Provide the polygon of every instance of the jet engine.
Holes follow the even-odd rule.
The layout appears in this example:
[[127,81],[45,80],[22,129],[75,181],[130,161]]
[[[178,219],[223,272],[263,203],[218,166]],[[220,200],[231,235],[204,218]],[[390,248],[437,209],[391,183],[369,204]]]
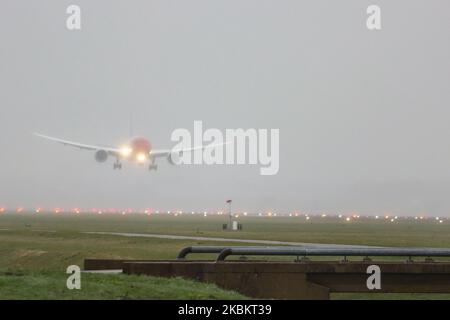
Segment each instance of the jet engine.
[[181,158],[183,153],[181,151],[179,152],[171,152],[167,157],[168,162],[173,165],[176,165],[180,164]]
[[108,153],[104,150],[97,150],[95,153],[95,160],[98,162],[102,163],[106,161],[108,157]]

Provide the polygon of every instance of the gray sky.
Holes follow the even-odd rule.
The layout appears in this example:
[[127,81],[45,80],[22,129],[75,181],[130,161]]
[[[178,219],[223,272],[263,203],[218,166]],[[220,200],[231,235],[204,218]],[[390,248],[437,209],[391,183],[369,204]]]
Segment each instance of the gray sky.
[[[413,214],[417,213],[450,215],[450,148],[449,144],[450,60],[450,3],[446,1],[341,1],[257,0],[59,1],[2,0],[0,15],[0,203],[7,206],[120,207],[202,210],[221,209],[226,198],[233,198],[236,208],[249,211],[266,210],[300,210],[311,211]],[[31,136],[34,131],[86,143],[116,144],[127,138],[130,109],[134,116],[135,133],[148,137],[156,149],[171,147],[170,134],[176,127],[192,129],[194,120],[202,120],[206,128],[280,128],[280,172],[274,176],[259,176],[259,166],[202,166],[172,167],[162,158],[156,173],[128,163],[122,171],[112,171],[112,159],[106,164],[95,163],[92,152],[63,147]],[[382,31],[368,31],[366,27],[366,9],[369,4],[379,4],[382,10]],[[66,30],[66,9],[69,4],[79,4],[82,10],[82,31]]]

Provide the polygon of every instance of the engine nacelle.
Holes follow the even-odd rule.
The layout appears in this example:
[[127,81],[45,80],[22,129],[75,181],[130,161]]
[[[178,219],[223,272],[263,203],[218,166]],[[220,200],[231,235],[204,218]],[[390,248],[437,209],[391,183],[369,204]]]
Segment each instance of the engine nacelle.
[[97,150],[95,153],[95,160],[98,162],[102,163],[106,161],[108,157],[108,153],[104,150]]
[[179,165],[181,161],[181,158],[183,153],[181,152],[171,152],[167,157],[168,162],[173,165]]

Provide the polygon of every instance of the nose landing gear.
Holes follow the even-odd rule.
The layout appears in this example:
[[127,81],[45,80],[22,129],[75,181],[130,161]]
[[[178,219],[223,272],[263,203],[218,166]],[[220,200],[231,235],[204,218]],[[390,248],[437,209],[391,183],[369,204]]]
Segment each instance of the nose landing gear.
[[155,164],[155,160],[154,158],[150,158],[150,162],[151,160],[149,167],[148,166],[149,171],[155,170],[156,171],[158,166]]

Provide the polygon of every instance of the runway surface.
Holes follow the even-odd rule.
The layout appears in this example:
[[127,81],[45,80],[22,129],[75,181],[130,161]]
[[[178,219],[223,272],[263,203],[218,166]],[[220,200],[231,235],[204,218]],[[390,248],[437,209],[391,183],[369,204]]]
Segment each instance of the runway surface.
[[173,235],[155,234],[130,233],[108,232],[82,232],[88,234],[113,235],[127,237],[139,237],[154,238],[176,240],[187,240],[204,241],[227,242],[245,243],[252,244],[276,245],[297,246],[304,247],[325,248],[377,248],[374,246],[354,245],[332,244],[304,243],[306,242],[292,242],[269,240],[263,240],[241,239],[208,237],[186,236]]

